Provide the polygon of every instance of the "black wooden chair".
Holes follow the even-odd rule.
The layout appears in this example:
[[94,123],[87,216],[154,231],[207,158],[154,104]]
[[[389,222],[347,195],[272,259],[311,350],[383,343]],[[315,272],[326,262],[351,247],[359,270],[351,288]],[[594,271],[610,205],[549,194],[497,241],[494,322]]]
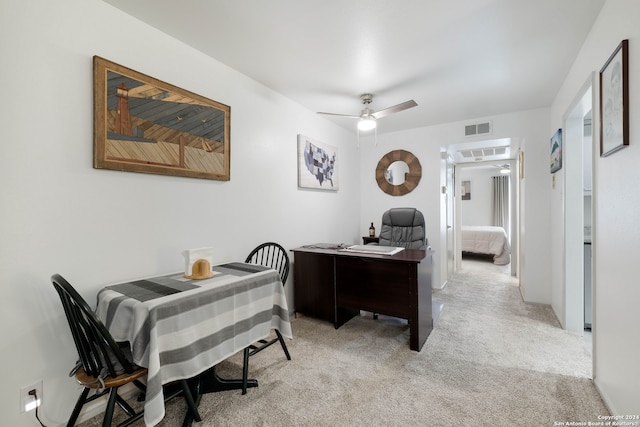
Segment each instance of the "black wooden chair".
[[[118,393],[119,387],[132,382],[143,394],[147,389],[140,379],[147,375],[147,369],[132,364],[129,343],[117,343],[99,318],[75,289],[61,275],[55,274],[50,278],[60,297],[79,357],[76,367],[71,371],[70,376],[75,375],[76,379],[84,388],[66,426],[73,427],[84,404],[108,394],[108,401],[103,420],[103,427],[111,424],[116,403],[130,416],[117,427],[128,426],[143,416],[143,410],[136,412]],[[184,395],[190,413],[197,422],[201,420],[194,400],[187,382],[182,380],[179,388],[165,396],[165,402],[180,395]],[[91,389],[97,391],[89,397]]]
[[[253,249],[245,261],[246,263],[257,264],[277,270],[280,276],[283,286],[284,286],[289,273],[290,265],[289,258],[284,248],[278,244],[273,242],[268,242],[260,245]],[[244,349],[243,374],[243,385],[242,394],[246,394],[249,363],[249,358],[254,355],[272,345],[279,342],[288,360],[292,360],[283,337],[279,331],[275,328],[276,337],[269,340],[261,340]]]

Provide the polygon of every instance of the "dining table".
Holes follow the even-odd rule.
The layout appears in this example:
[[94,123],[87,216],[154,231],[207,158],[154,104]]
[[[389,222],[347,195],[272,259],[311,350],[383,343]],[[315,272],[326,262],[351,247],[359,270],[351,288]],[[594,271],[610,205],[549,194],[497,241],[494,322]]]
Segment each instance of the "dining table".
[[[203,279],[190,279],[180,272],[105,286],[98,292],[96,312],[116,341],[130,343],[134,363],[148,369],[147,384],[144,406],[144,421],[146,426],[154,426],[162,420],[165,414],[163,386],[176,380],[195,379],[198,403],[202,393],[242,388],[242,380],[224,380],[215,375],[215,365],[259,340],[268,337],[273,329],[277,329],[284,337],[292,338],[288,307],[281,279],[277,271],[260,265],[234,262],[212,266],[210,277]],[[250,380],[249,387],[257,386],[257,380]]]

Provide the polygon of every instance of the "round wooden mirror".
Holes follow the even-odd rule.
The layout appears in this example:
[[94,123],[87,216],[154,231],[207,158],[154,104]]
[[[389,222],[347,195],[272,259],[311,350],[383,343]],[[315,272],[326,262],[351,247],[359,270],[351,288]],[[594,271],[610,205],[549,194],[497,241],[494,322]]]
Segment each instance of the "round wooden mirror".
[[382,157],[377,166],[376,171],[376,180],[381,190],[386,193],[393,196],[401,196],[409,193],[415,189],[421,178],[421,165],[418,159],[410,152],[403,150],[394,150]]

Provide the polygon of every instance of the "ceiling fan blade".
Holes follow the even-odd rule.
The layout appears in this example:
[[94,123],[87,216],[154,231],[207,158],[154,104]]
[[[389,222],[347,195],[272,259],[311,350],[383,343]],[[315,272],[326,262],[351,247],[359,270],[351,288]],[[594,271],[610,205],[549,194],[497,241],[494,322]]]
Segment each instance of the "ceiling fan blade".
[[408,101],[404,102],[391,107],[386,108],[382,110],[376,112],[371,115],[377,119],[378,119],[403,110],[414,107],[418,105],[413,99]]
[[354,118],[358,119],[361,117],[359,116],[350,115],[334,113],[322,112],[317,112],[317,114],[329,115],[345,117],[350,118]]

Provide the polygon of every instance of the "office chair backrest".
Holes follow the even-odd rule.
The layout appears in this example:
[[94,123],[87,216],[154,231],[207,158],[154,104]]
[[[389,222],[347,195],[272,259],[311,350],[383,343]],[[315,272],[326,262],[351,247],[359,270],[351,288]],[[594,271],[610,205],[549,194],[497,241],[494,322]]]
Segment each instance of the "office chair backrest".
[[392,208],[384,213],[382,217],[382,222],[379,239],[379,245],[401,247],[416,249],[423,249],[427,247],[426,229],[424,217],[422,213],[414,208]]
[[133,373],[137,367],[128,360],[122,349],[115,341],[102,322],[75,289],[60,275],[54,274],[51,278],[52,282],[60,297],[71,331],[82,367],[87,374],[97,379],[108,376],[115,377],[123,373]]
[[260,245],[251,251],[245,261],[246,263],[257,264],[272,268],[279,272],[283,286],[284,286],[289,273],[289,258],[284,248],[278,244],[273,242],[268,242]]

